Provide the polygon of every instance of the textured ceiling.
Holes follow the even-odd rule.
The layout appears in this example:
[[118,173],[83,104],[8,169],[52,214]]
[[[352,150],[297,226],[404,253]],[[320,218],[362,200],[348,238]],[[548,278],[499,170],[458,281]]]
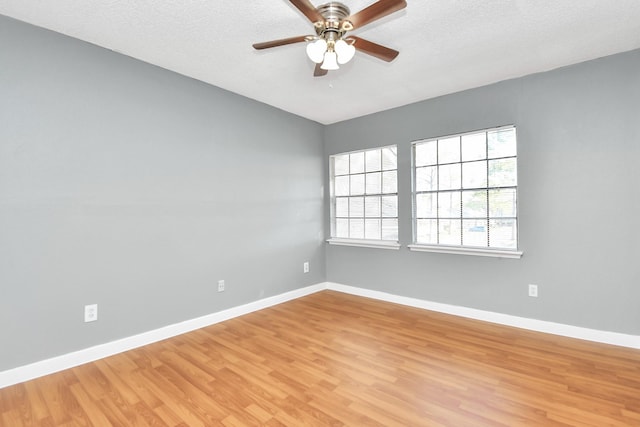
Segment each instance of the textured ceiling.
[[[0,14],[69,35],[234,92],[324,124],[332,123],[462,90],[633,49],[640,48],[640,0],[407,0],[407,8],[352,33],[401,52],[391,64],[361,53],[339,70],[319,79],[312,76],[314,64],[306,58],[304,42],[256,52],[251,43],[313,33],[313,27],[302,14],[286,0],[237,1],[201,0],[0,0]],[[375,0],[342,0],[355,13]],[[316,6],[327,1],[310,0]]]

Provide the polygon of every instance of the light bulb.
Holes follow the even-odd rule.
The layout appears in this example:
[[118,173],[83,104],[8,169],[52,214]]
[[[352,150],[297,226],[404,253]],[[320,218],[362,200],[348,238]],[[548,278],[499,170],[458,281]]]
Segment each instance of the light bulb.
[[324,61],[322,64],[320,68],[326,70],[335,70],[339,69],[339,67],[337,61],[337,56],[335,51],[327,51],[324,56]]
[[313,62],[318,63],[322,63],[324,59],[324,53],[326,52],[327,44],[324,39],[319,39],[315,42],[307,44],[306,52],[308,56]]
[[335,43],[335,51],[337,54],[337,62],[340,64],[345,64],[350,61],[353,57],[355,53],[355,47],[341,39]]

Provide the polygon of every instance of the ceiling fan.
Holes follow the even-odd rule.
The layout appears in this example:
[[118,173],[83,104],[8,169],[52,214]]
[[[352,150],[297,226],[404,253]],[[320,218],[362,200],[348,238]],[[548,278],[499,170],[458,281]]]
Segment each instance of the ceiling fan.
[[253,44],[254,48],[258,50],[302,42],[308,42],[306,50],[308,56],[316,65],[313,76],[324,76],[331,70],[337,70],[340,64],[344,64],[351,60],[357,50],[388,62],[396,58],[399,52],[395,50],[352,35],[346,36],[347,32],[357,29],[404,8],[408,5],[405,0],[379,0],[362,10],[352,15],[348,7],[340,2],[330,2],[316,7],[311,4],[309,0],[288,0],[313,23],[316,35],[299,36]]

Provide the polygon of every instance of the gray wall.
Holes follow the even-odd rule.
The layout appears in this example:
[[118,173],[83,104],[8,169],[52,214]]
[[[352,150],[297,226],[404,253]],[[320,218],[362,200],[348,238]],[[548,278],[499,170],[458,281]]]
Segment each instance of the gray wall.
[[[404,247],[398,251],[333,246],[327,247],[327,277],[329,281],[438,302],[620,333],[640,334],[640,165],[640,50],[438,98],[325,127],[325,155],[398,143],[399,166],[400,240]],[[508,124],[517,125],[519,152],[519,217],[520,245],[525,255],[519,260],[411,252],[405,246],[411,242],[410,141]],[[527,283],[538,283],[540,296],[536,299],[527,296]]]
[[[86,43],[0,17],[0,371],[186,320],[325,280],[322,126],[270,107]],[[99,303],[99,321],[83,324],[83,305]],[[226,279],[227,292],[217,293],[217,279]],[[302,274],[302,263],[309,260],[312,272]]]

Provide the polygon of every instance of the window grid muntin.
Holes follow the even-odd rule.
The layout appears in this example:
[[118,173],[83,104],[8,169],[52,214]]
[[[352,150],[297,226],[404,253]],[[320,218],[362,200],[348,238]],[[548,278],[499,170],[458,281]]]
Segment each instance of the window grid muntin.
[[[418,244],[432,244],[446,246],[455,246],[475,248],[489,248],[514,250],[518,249],[517,182],[517,136],[515,126],[504,126],[483,130],[416,141],[412,143],[413,181],[413,228],[414,242]],[[490,174],[491,170],[490,161],[514,159],[515,163],[515,185],[490,186]],[[514,210],[514,216],[491,216],[491,202],[490,197],[491,191],[499,191],[502,190],[513,190],[514,197],[512,201]],[[490,157],[489,134],[509,131],[513,132],[514,155]],[[464,164],[474,163],[479,161],[486,161],[486,187],[464,187]],[[515,246],[493,246],[491,237],[492,224],[498,221],[505,223],[513,221],[512,234],[515,233]],[[486,216],[465,216],[464,192],[481,191],[485,193],[486,207]],[[479,135],[484,134],[484,147],[485,155],[483,159],[474,158],[463,161],[463,137],[470,135]],[[459,188],[440,190],[440,167],[454,164],[460,164],[460,184]],[[475,221],[484,223],[484,233],[486,233],[486,245],[471,245],[465,244],[465,221]],[[460,216],[440,216],[440,194],[460,192]],[[458,139],[458,153],[459,161],[440,163],[440,140],[450,140],[454,138]],[[459,244],[442,243],[440,230],[442,224],[446,225],[447,221],[458,221],[460,228]],[[417,166],[417,147],[436,141],[435,163],[427,163]],[[419,170],[435,167],[435,190],[419,190],[417,180]],[[428,194],[435,196],[435,215],[429,216],[418,216],[418,196]],[[419,240],[419,224],[426,221],[435,221],[436,241],[423,242]],[[496,228],[495,233],[501,232]]]
[[[397,146],[393,145],[383,147],[338,154],[330,156],[331,190],[331,238],[384,240],[398,240],[398,229]],[[360,176],[364,178],[364,192],[355,194],[351,193],[351,178]],[[361,197],[363,201],[362,216],[352,216],[350,199]],[[336,194],[335,180],[341,177],[348,177],[348,194]],[[364,157],[364,162],[362,170],[351,174],[351,155]],[[368,214],[367,198],[378,198],[379,215],[375,216]],[[368,154],[379,151],[379,166],[373,170],[368,160]],[[335,164],[339,159],[343,161],[346,155],[348,168],[342,173],[336,173]],[[337,209],[338,203],[346,203],[340,199],[346,199],[347,215],[338,215]],[[379,191],[368,187],[368,179],[374,179],[379,176]],[[375,232],[372,238],[366,232],[367,226],[371,227],[377,220],[379,232]],[[385,202],[392,207],[391,212],[385,212]],[[385,177],[391,180],[392,188],[386,185]],[[363,234],[353,235],[352,231],[359,231],[361,229]],[[347,229],[347,237],[340,233],[343,229]],[[353,226],[360,227],[355,230]]]

